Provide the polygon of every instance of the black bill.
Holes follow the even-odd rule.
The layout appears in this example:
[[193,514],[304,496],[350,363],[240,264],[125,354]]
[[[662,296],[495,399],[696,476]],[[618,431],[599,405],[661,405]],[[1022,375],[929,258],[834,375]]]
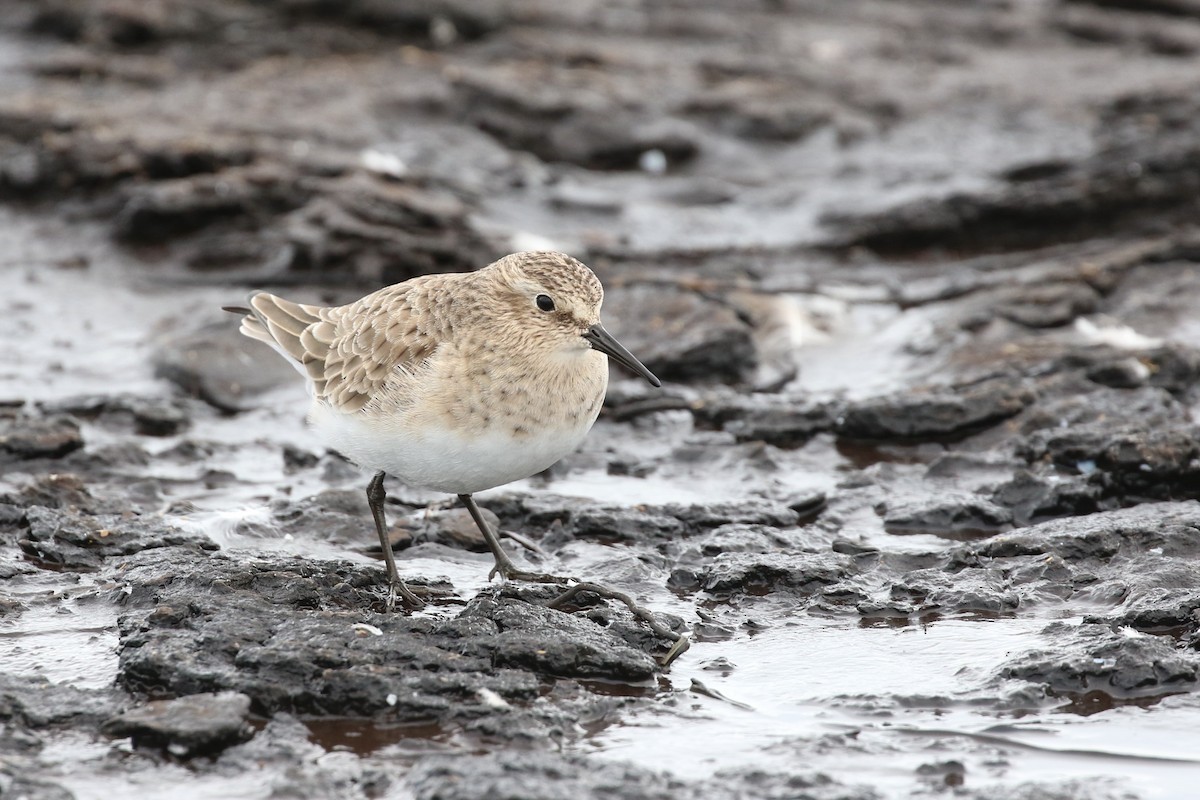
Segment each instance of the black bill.
[[622,345],[605,330],[601,324],[597,323],[589,328],[583,335],[593,348],[607,355],[618,363],[643,377],[653,386],[660,387],[662,382]]

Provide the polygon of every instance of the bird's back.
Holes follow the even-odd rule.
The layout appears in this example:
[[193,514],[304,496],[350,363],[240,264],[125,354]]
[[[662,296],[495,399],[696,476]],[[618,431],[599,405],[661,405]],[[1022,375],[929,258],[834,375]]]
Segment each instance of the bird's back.
[[430,276],[387,287],[345,306],[327,307],[296,303],[266,292],[254,293],[249,300],[251,313],[242,320],[241,332],[270,346],[294,364],[308,380],[313,397],[330,405],[337,412],[352,413],[361,410],[376,396],[397,368],[410,373],[435,351],[440,336],[450,324],[426,299],[430,286],[425,285],[441,276]]

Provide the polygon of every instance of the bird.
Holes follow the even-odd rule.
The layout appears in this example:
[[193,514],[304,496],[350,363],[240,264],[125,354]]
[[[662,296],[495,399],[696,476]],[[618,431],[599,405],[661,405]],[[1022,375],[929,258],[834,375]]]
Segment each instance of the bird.
[[599,320],[604,288],[592,270],[570,255],[549,251],[514,252],[474,272],[427,274],[377,290],[347,305],[328,307],[293,302],[264,291],[250,294],[247,307],[224,307],[243,316],[239,332],[274,349],[304,376],[311,401],[307,420],[324,444],[373,474],[365,492],[386,562],[389,611],[399,596],[414,609],[424,604],[400,579],[385,525],[385,477],[393,476],[409,486],[456,495],[480,530],[496,562],[488,577],[562,584],[568,579],[519,569],[503,549],[475,502],[473,494],[535,475],[577,449],[599,415],[608,385],[610,358],[658,388],[662,382],[606,330]]

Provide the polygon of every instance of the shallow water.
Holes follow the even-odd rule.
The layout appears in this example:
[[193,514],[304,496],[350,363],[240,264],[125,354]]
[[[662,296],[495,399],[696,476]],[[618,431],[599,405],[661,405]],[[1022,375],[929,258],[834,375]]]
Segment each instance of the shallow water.
[[[707,777],[726,769],[751,767],[787,773],[801,765],[847,783],[865,782],[894,798],[908,797],[923,785],[916,776],[921,765],[956,760],[966,768],[966,786],[972,789],[1029,780],[1103,779],[1147,797],[1184,797],[1200,776],[1193,702],[1160,704],[1151,712],[1132,704],[1091,718],[1064,711],[1052,700],[1043,707],[1004,709],[988,679],[1010,651],[1036,650],[1045,619],[947,619],[923,625],[864,627],[853,621],[801,616],[783,621],[771,614],[772,628],[724,642],[697,642],[671,669],[667,701],[633,714],[575,746],[606,758],[628,760],[685,777]],[[716,659],[732,661],[732,668],[711,668]],[[727,701],[696,691],[695,681]]]
[[118,638],[116,628],[117,611],[111,604],[92,595],[87,576],[65,593],[69,599],[61,601],[62,583],[52,571],[42,580],[9,579],[14,585],[8,595],[26,604],[27,608],[15,623],[0,622],[0,662],[8,674],[39,677],[50,683],[70,685],[85,689],[99,688],[111,685],[116,679]]

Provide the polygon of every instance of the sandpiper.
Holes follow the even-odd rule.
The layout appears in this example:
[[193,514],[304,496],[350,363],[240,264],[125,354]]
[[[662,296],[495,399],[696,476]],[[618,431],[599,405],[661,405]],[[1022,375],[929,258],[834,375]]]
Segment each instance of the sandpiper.
[[271,346],[292,363],[306,379],[312,400],[308,419],[325,443],[374,475],[365,490],[387,565],[390,608],[397,593],[414,607],[423,604],[399,578],[384,521],[384,479],[389,473],[410,486],[456,494],[476,522],[496,560],[492,573],[510,579],[563,583],[561,577],[519,570],[503,549],[473,500],[473,493],[535,475],[575,449],[583,440],[600,412],[608,381],[607,355],[658,387],[661,382],[599,323],[604,290],[595,273],[574,258],[556,252],[525,252],[509,255],[476,272],[428,275],[383,288],[345,306],[325,307],[295,303],[262,291],[249,296],[249,308],[228,308],[245,314],[240,332]]

